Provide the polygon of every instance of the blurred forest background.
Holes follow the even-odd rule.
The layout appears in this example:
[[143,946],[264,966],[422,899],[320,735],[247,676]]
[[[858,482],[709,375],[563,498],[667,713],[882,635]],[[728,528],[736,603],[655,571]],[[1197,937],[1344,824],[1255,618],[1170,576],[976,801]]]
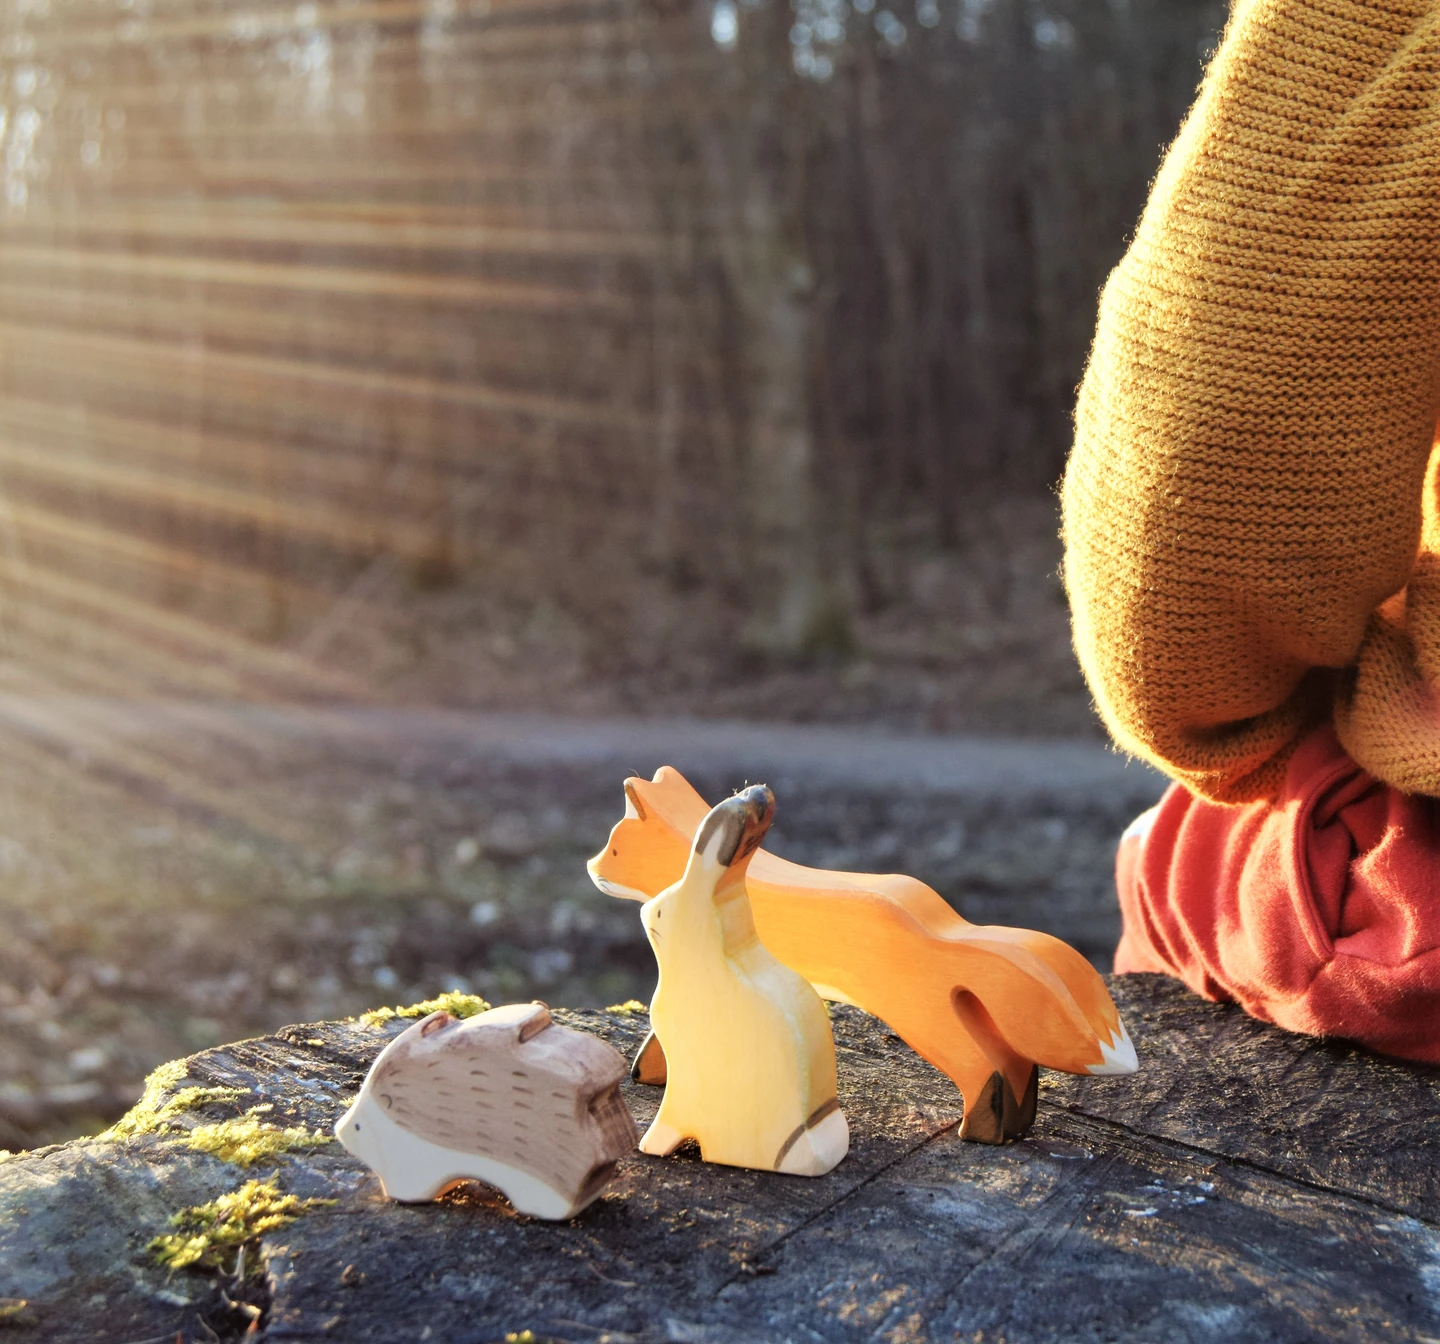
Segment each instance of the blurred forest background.
[[1101,283],[1119,256],[1226,16],[1220,0],[332,0],[16,0],[0,13],[4,161],[0,208],[0,619],[8,673],[79,687],[249,696],[366,695],[459,704],[874,718],[935,727],[1093,732],[1066,635],[1054,498]]
[[[0,7],[0,890],[0,1149],[94,1128],[123,1109],[156,1062],[224,1038],[451,989],[580,1005],[644,994],[654,972],[632,908],[589,889],[582,866],[619,813],[622,771],[499,764],[466,744],[459,720],[354,720],[336,707],[820,720],[895,730],[1100,738],[1069,644],[1054,499],[1098,298],[1227,17],[1219,0],[12,0]],[[1109,859],[1135,798],[905,798],[866,787],[860,739],[849,791],[799,778],[783,791],[775,846],[803,862],[916,872],[974,919],[1050,928],[1106,966],[1116,929]],[[739,782],[717,766],[704,781],[713,795]]]

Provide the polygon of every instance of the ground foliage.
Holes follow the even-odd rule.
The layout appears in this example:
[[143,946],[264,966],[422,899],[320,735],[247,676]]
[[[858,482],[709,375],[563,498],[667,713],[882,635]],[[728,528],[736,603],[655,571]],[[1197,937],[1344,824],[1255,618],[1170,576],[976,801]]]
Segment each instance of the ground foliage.
[[270,1103],[262,1103],[248,1109],[244,1115],[198,1126],[190,1130],[183,1140],[185,1146],[195,1151],[207,1153],[231,1165],[246,1168],[284,1153],[334,1142],[334,1134],[324,1131],[314,1131],[301,1127],[284,1127],[268,1123],[263,1117],[274,1109]]
[[263,1234],[284,1227],[313,1208],[331,1206],[332,1200],[303,1199],[282,1192],[273,1182],[252,1180],[235,1190],[203,1205],[190,1207],[175,1214],[171,1221],[178,1231],[155,1238],[148,1248],[159,1263],[173,1269],[195,1268],[232,1270],[241,1246],[255,1245]]
[[367,1025],[376,1026],[397,1018],[408,1019],[418,1019],[438,1011],[442,1011],[462,1020],[486,1011],[492,1006],[487,1001],[477,995],[448,991],[431,999],[408,1005],[372,1009],[360,1015],[360,1020]]

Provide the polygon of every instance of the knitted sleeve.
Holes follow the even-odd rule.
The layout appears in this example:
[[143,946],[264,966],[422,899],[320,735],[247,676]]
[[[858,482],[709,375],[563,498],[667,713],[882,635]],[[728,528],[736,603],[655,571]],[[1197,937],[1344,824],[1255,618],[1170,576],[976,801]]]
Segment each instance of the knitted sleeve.
[[1440,686],[1440,570],[1425,589],[1432,522],[1422,549],[1422,502],[1440,402],[1440,0],[1240,0],[1196,103],[1163,165],[1129,251],[1108,281],[1077,409],[1077,433],[1064,484],[1065,572],[1078,655],[1102,713],[1121,747],[1148,758],[1200,794],[1234,803],[1273,793],[1296,739],[1333,709],[1346,747],[1370,771],[1408,790],[1440,793],[1440,714],[1428,688]]

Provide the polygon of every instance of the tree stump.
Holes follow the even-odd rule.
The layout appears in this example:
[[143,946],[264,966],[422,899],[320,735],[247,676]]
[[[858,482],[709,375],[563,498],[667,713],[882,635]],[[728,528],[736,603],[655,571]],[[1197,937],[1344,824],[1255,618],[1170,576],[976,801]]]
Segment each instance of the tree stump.
[[[1412,1339],[1440,1336],[1440,1072],[1271,1029],[1156,976],[1109,982],[1139,1051],[1142,1072],[1126,1079],[1042,1075],[1037,1122],[1029,1138],[998,1149],[959,1141],[960,1099],[952,1086],[876,1021],[848,1007],[834,1010],[841,1102],[851,1123],[851,1156],[829,1175],[807,1180],[632,1153],[603,1197],[566,1225],[526,1220],[486,1188],[468,1187],[432,1205],[400,1206],[381,1198],[374,1177],[334,1143],[277,1155],[244,1172],[166,1135],[82,1141],[19,1156],[0,1167],[0,1297],[27,1301],[0,1319],[0,1338],[18,1341],[189,1341],[238,1335],[244,1318],[225,1315],[213,1274],[160,1269],[146,1249],[175,1212],[260,1177],[297,1196],[335,1200],[264,1236],[248,1254],[269,1340],[489,1343],[513,1333],[580,1344],[772,1344],[776,1341],[862,1341]],[[328,1131],[399,1022],[376,1028],[350,1022],[298,1027],[192,1056],[179,1087],[236,1088],[239,1096],[205,1103],[185,1123],[237,1117],[259,1103],[272,1123]],[[555,1012],[555,1020],[597,1033],[630,1054],[648,1030],[644,1013]],[[627,1083],[627,1099],[643,1125],[655,1112],[659,1089]]]

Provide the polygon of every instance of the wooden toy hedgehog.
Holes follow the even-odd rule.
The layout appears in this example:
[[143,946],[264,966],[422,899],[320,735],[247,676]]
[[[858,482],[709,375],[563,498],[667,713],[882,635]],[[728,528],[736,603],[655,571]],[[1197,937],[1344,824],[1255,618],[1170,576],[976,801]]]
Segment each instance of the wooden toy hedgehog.
[[[927,885],[911,877],[826,871],[803,867],[760,850],[750,859],[744,882],[759,939],[783,964],[799,973],[824,997],[857,1005],[885,1021],[921,1056],[950,1075],[965,1099],[961,1137],[996,1144],[1025,1133],[1035,1117],[1039,1065],[1074,1073],[1125,1074],[1138,1068],[1135,1050],[1101,977],[1075,950],[1052,936],[1030,930],[971,925]],[[625,780],[626,810],[606,845],[587,865],[593,882],[608,894],[645,901],[670,886],[692,861],[690,839],[709,806],[678,771],[663,766],[651,780]],[[662,1032],[658,1042],[647,1041],[636,1061],[636,1077],[645,1082],[664,1082],[667,1069]]]
[[848,1126],[837,1101],[835,1051],[825,1006],[804,978],[779,963],[758,940],[746,891],[745,873],[772,821],[774,801],[769,789],[757,785],[725,801],[700,818],[682,875],[642,907],[641,918],[661,971],[651,1009],[652,1032],[663,1042],[669,1067],[664,1098],[640,1145],[643,1152],[664,1156],[689,1137],[697,1140],[705,1161],[814,1177],[832,1169],[848,1152]]
[[356,1099],[334,1129],[342,1144],[379,1174],[385,1194],[402,1201],[428,1201],[459,1182],[474,1179],[498,1187],[518,1212],[545,1219],[568,1219],[589,1204],[611,1179],[618,1159],[635,1148],[638,1130],[618,1087],[628,1068],[622,1055],[599,1038],[554,1024],[544,1003],[500,1006],[463,1021],[436,1011],[401,1033],[379,1054]]

